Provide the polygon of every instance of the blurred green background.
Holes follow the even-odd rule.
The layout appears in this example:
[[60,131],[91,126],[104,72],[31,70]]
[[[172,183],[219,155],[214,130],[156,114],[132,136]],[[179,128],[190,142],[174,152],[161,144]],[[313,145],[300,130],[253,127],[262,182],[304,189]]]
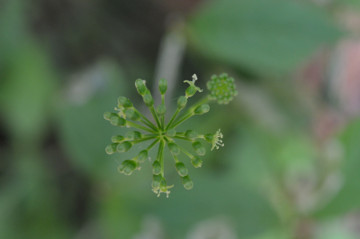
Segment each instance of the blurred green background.
[[[358,0],[176,0],[172,1],[150,0],[62,0],[0,0],[0,238],[65,238],[204,239],[360,239],[360,5]],[[127,96],[138,106],[142,103],[134,88],[134,79],[143,78],[155,89],[158,78],[165,77],[169,82],[169,107],[175,104],[177,96],[182,95],[185,86],[182,82],[196,72],[202,89],[211,75],[227,72],[236,79],[239,96],[228,106],[213,106],[209,114],[194,119],[192,126],[203,132],[212,132],[221,127],[224,134],[225,147],[208,154],[202,168],[190,171],[195,185],[193,190],[185,191],[174,170],[169,168],[168,178],[175,185],[169,198],[157,197],[151,190],[151,171],[149,162],[140,171],[129,177],[117,173],[117,167],[125,156],[108,157],[103,150],[117,130],[103,119],[103,112],[111,110],[120,94]]]

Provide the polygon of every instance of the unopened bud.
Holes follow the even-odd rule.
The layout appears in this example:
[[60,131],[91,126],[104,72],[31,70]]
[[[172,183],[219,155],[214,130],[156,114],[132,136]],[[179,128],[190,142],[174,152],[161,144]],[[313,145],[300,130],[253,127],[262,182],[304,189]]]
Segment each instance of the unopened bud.
[[140,118],[140,114],[133,108],[129,108],[125,110],[125,112],[126,118],[134,121],[138,121]]
[[148,152],[147,150],[143,150],[138,154],[137,159],[140,163],[142,163],[146,161],[148,157]]
[[132,147],[132,143],[128,142],[130,141],[127,141],[123,142],[117,145],[117,151],[121,153],[126,152]]
[[121,108],[128,108],[133,106],[132,102],[127,98],[126,97],[120,96],[118,99],[118,107]]
[[203,156],[206,154],[206,150],[204,146],[198,141],[197,141],[192,144],[192,145],[195,151],[198,155]]
[[206,113],[209,112],[210,108],[211,107],[207,104],[205,104],[198,106],[194,111],[194,113],[197,115],[201,115]]
[[178,99],[177,103],[177,107],[180,109],[182,109],[186,106],[187,102],[187,98],[184,96],[180,96]]
[[161,166],[159,161],[157,160],[155,161],[154,161],[152,166],[153,168],[153,174],[155,175],[159,175],[161,172]]
[[122,142],[125,138],[121,135],[114,135],[116,136],[112,136],[111,141],[114,143],[118,143]]
[[137,140],[142,138],[142,134],[140,132],[136,131],[130,131],[126,133],[126,139],[131,140]]
[[182,183],[183,185],[186,190],[191,190],[193,187],[193,182],[190,178],[189,176],[184,176],[186,177],[182,177]]
[[164,95],[166,93],[167,89],[167,81],[164,79],[160,79],[159,84],[159,90],[162,95]]
[[146,91],[146,92],[143,96],[143,100],[144,102],[148,107],[153,106],[154,102],[153,98],[150,92],[151,91]]
[[192,165],[196,168],[198,168],[202,166],[203,161],[198,157],[193,157],[191,160]]
[[178,173],[181,177],[187,176],[188,174],[188,170],[185,166],[184,163],[180,162],[177,162],[175,166]]
[[118,168],[119,172],[120,172],[126,175],[131,175],[136,168],[137,168],[137,164],[136,161],[132,160],[126,160],[122,162],[122,163]]
[[126,120],[123,118],[115,114],[116,115],[112,115],[110,118],[110,123],[115,126],[124,126],[126,124]]
[[137,90],[139,94],[143,96],[148,90],[146,86],[146,81],[141,79],[138,79],[135,81],[135,85]]
[[111,154],[115,153],[116,151],[117,143],[112,143],[114,144],[111,144],[107,146],[106,147],[105,149],[106,153],[110,155]]
[[180,149],[178,145],[174,143],[169,143],[168,145],[170,152],[174,155],[179,155],[180,153]]
[[157,113],[160,115],[165,115],[166,111],[166,106],[164,104],[160,104],[157,108]]

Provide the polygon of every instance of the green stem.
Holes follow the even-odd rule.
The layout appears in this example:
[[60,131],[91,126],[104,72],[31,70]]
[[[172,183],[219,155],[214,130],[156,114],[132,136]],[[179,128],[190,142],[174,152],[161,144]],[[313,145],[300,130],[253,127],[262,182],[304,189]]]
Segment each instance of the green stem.
[[176,127],[185,121],[193,116],[194,116],[194,112],[192,111],[186,114],[175,122],[174,124],[169,127],[169,129],[175,128]]
[[188,141],[192,142],[194,141],[190,139],[185,137],[179,136],[174,136],[174,138],[175,138]]
[[137,113],[139,114],[142,119],[143,120],[139,120],[143,123],[155,131],[157,131],[157,128],[156,127],[148,118],[135,108],[134,108]]
[[156,146],[156,143],[161,139],[158,138],[154,140],[147,148],[148,152],[155,144]]
[[161,128],[161,125],[157,114],[154,108],[154,106],[150,106],[152,107],[149,107],[150,111],[154,118],[158,127]]
[[[171,125],[170,123],[168,124],[167,129],[171,129],[174,128],[185,121],[194,115],[194,110],[201,105],[206,103],[209,102],[209,97],[207,96],[200,100],[191,107],[188,110],[183,117],[177,120],[175,124]],[[175,115],[174,113],[173,119],[172,117],[171,124],[173,120],[174,121],[177,114]],[[175,113],[179,113],[180,111],[179,112],[175,112]]]
[[194,156],[182,147],[178,145],[178,146],[183,153],[187,155],[191,160],[192,158],[193,160]]
[[145,137],[137,140],[129,141],[130,142],[134,144],[135,144],[149,140],[156,138],[153,136],[148,136],[150,137]]
[[164,163],[163,152],[165,143],[163,139],[160,139],[160,143],[159,145],[157,159],[159,160],[161,167],[161,176],[164,177]]
[[140,125],[130,121],[128,121],[125,123],[129,126],[139,129],[152,133],[156,134],[157,132],[144,126]]
[[[165,128],[165,115],[161,115],[161,120],[160,118],[161,121],[161,125],[163,131]],[[161,95],[161,101],[162,105],[165,105],[165,95]]]
[[177,108],[177,109],[167,125],[165,129],[167,131],[172,124],[175,119],[181,110],[182,109]]

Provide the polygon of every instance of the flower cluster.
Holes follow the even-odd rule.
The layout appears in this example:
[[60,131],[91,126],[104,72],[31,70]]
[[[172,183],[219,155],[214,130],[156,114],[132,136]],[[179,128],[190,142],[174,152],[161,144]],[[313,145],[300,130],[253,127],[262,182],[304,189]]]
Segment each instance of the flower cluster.
[[[194,74],[191,81],[183,81],[189,85],[185,91],[185,95],[179,97],[177,101],[177,107],[171,118],[166,123],[165,118],[166,113],[165,98],[165,94],[167,90],[167,80],[161,79],[158,86],[161,96],[161,103],[155,108],[153,97],[144,80],[138,79],[135,82],[135,87],[145,103],[153,117],[153,122],[149,119],[136,108],[128,98],[122,96],[118,98],[117,107],[115,107],[115,112],[106,112],[103,117],[113,125],[123,127],[136,129],[127,132],[125,135],[116,135],[111,138],[112,143],[105,148],[106,154],[112,154],[116,152],[122,153],[128,151],[136,144],[149,141],[151,142],[132,158],[123,161],[117,170],[126,175],[131,175],[136,169],[140,169],[140,165],[149,159],[149,151],[157,145],[157,154],[156,158],[152,163],[152,170],[153,176],[152,185],[152,189],[158,196],[162,193],[169,195],[172,185],[168,185],[165,178],[164,165],[165,164],[164,153],[166,149],[170,152],[174,161],[175,168],[181,179],[183,185],[185,189],[189,190],[193,188],[193,182],[188,174],[188,169],[179,157],[182,154],[189,158],[192,165],[196,168],[202,167],[203,160],[200,158],[206,154],[206,148],[203,144],[203,142],[210,144],[212,150],[224,145],[222,141],[223,135],[219,129],[215,133],[205,134],[201,134],[193,130],[177,131],[176,128],[181,124],[193,116],[206,114],[210,110],[209,101],[214,100],[221,104],[228,103],[236,94],[234,80],[225,74],[220,75],[219,77],[215,76],[208,82],[208,88],[211,92],[210,94],[189,108],[182,115],[181,113],[186,107],[189,99],[198,92],[202,92],[202,89],[195,85],[198,77]],[[178,139],[190,142],[195,153],[191,153],[186,149],[177,144]]]

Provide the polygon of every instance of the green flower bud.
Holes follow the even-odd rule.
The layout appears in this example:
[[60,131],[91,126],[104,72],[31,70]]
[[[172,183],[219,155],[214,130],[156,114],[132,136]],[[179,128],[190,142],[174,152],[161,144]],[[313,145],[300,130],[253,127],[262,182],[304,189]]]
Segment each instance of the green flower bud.
[[116,115],[112,115],[110,118],[110,123],[115,126],[124,126],[126,124],[126,120],[119,116],[115,114]]
[[121,108],[129,108],[133,106],[132,102],[127,98],[122,96],[121,95],[118,99],[118,107]]
[[177,103],[177,107],[180,109],[182,109],[186,106],[187,102],[187,98],[184,96],[180,96],[178,99]]
[[114,135],[116,136],[112,136],[111,141],[114,143],[121,143],[125,138],[121,135]]
[[117,143],[112,143],[114,144],[111,144],[107,146],[106,147],[105,149],[106,153],[110,155],[116,152]]
[[140,114],[133,108],[129,108],[125,110],[125,112],[126,118],[134,121],[138,121],[140,118]]
[[138,166],[136,161],[132,160],[127,160],[123,161],[121,165],[118,167],[118,171],[126,175],[131,175],[133,172],[137,167]]
[[189,87],[186,89],[185,94],[186,98],[192,97],[196,92],[202,92],[202,91],[199,87],[195,86],[195,83],[197,79],[197,76],[194,74],[192,77],[192,81],[185,80],[184,82],[189,84]]
[[143,96],[148,90],[148,88],[146,86],[146,81],[141,79],[137,79],[135,82],[135,86],[139,94]]
[[168,187],[166,181],[166,180],[163,176],[160,182],[160,191],[163,192],[167,192],[168,191]]
[[160,79],[159,84],[159,90],[162,95],[164,95],[166,93],[167,89],[167,81],[164,79]]
[[148,151],[146,150],[142,150],[137,156],[137,160],[141,163],[145,162],[147,160],[148,156]]
[[218,76],[214,75],[212,76],[210,81],[207,83],[207,87],[210,92],[210,99],[215,100],[220,104],[228,104],[237,94],[236,87],[234,81],[234,79],[228,76],[228,75],[224,73]]
[[136,131],[130,131],[126,133],[126,139],[131,140],[137,140],[142,138],[142,134],[140,132]]
[[174,155],[179,155],[180,153],[180,149],[177,144],[170,142],[172,143],[168,143],[168,145],[170,152]]
[[172,137],[174,137],[176,134],[176,130],[174,129],[169,130],[167,132],[167,136]]
[[126,152],[132,147],[132,143],[128,141],[125,141],[117,145],[117,151],[121,153]]
[[192,144],[192,145],[195,151],[198,155],[203,156],[206,154],[206,150],[204,146],[198,141],[197,141]]
[[198,137],[198,133],[195,131],[191,130],[187,130],[185,133],[185,137],[187,137],[189,139],[193,140],[197,138]]
[[155,175],[159,175],[161,172],[161,166],[159,161],[157,160],[155,161],[154,161],[152,165],[153,169],[153,174]]
[[198,106],[194,111],[194,113],[197,115],[201,115],[206,113],[209,112],[210,108],[211,107],[207,104],[205,104]]
[[103,115],[104,119],[106,120],[110,120],[111,116],[116,115],[116,114],[109,112],[105,112]]
[[153,98],[150,92],[148,90],[143,96],[143,100],[144,102],[148,107],[153,106],[154,102]]
[[198,168],[202,166],[203,161],[198,157],[193,157],[191,160],[192,165],[196,168]]
[[159,115],[164,115],[166,112],[166,106],[164,104],[160,104],[157,108],[157,111]]
[[181,177],[187,176],[188,174],[188,170],[185,166],[184,163],[180,162],[177,162],[175,166],[178,173]]
[[193,187],[193,182],[190,178],[189,176],[184,176],[186,177],[182,177],[182,183],[183,185],[186,190],[191,190]]
[[154,192],[158,191],[160,188],[160,183],[162,179],[162,176],[160,175],[153,175],[152,188]]

